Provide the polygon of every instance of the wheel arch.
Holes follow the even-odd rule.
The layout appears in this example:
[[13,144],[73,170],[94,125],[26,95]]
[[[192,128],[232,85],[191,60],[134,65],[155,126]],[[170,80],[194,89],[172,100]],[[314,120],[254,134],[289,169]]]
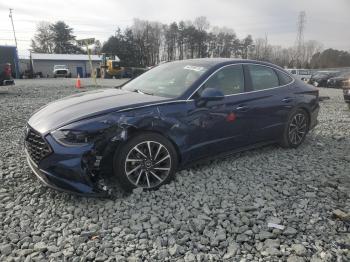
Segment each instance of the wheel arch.
[[305,105],[301,105],[297,107],[296,106],[295,111],[294,109],[292,113],[298,110],[302,110],[305,111],[308,118],[308,128],[310,127],[311,121],[311,113],[310,109],[306,106]]
[[152,133],[160,135],[169,141],[173,146],[176,152],[177,156],[178,164],[181,163],[182,159],[182,156],[179,147],[175,141],[172,137],[166,134],[167,133],[157,129],[153,129],[139,128],[132,126],[128,128],[127,133],[128,134],[127,138],[124,142],[126,143],[128,141],[132,138],[138,135],[145,133]]

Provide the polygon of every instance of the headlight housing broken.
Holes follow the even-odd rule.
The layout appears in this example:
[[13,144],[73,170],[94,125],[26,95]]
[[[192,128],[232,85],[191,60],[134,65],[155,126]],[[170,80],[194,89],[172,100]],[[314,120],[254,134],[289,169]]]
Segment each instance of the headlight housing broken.
[[52,132],[51,133],[51,134],[56,141],[61,144],[65,146],[80,146],[87,145],[92,140],[92,136],[88,134],[88,133],[84,131],[74,130],[56,130]]

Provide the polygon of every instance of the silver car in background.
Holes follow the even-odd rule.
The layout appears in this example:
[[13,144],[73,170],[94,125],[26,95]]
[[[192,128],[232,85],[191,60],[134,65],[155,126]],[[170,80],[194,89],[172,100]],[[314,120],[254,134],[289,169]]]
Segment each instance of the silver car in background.
[[285,69],[290,73],[296,78],[303,81],[308,82],[311,77],[312,73],[312,70],[308,69]]

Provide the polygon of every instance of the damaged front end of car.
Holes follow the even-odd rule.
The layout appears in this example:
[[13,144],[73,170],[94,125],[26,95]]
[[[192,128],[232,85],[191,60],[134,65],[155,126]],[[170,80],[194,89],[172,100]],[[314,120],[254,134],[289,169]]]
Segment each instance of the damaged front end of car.
[[[115,181],[115,176],[113,173],[113,159],[118,149],[133,133],[142,128],[152,126],[152,124],[159,115],[157,108],[152,108],[136,112],[110,113],[74,122],[63,126],[44,135],[36,134],[42,141],[34,141],[27,135],[25,141],[28,162],[32,170],[41,181],[48,186],[60,190],[78,194],[104,197],[109,196],[113,193]],[[44,142],[49,149],[47,154],[37,158],[37,150],[32,148],[40,144],[42,149]],[[34,129],[28,132],[36,132]]]
[[[30,167],[36,175],[43,183],[52,188],[78,194],[98,196],[107,196],[112,192],[105,180],[111,177],[112,167],[110,163],[111,157],[120,143],[126,140],[127,136],[127,131],[130,126],[121,124],[113,115],[109,115],[83,120],[69,124],[51,132],[42,137],[37,133],[33,135],[27,135],[25,141],[26,150]],[[50,151],[46,154],[39,153],[46,146]],[[27,133],[36,133],[29,126]]]

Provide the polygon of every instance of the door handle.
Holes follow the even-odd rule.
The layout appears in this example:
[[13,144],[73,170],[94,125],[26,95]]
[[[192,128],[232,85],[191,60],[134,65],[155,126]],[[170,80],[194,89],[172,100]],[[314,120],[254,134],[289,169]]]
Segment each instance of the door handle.
[[289,103],[293,101],[293,98],[289,97],[285,97],[287,98],[282,99],[282,102]]

